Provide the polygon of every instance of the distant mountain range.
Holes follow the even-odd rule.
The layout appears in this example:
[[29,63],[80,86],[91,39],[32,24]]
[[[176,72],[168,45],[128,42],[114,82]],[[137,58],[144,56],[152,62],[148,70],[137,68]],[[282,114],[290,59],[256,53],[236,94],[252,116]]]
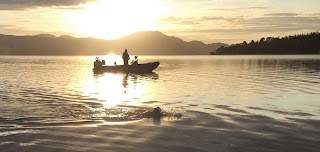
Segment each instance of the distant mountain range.
[[59,37],[49,34],[43,34],[32,36],[22,36],[4,35],[0,34],[0,55],[104,55],[110,53],[121,54],[127,48],[130,54],[141,55],[207,55],[211,52],[222,46],[228,46],[227,44],[219,43],[204,44],[202,41],[196,41],[186,42],[179,38],[166,35],[160,32],[154,31],[148,31],[146,32],[138,32],[116,40],[106,40],[90,38],[76,38],[64,35]]

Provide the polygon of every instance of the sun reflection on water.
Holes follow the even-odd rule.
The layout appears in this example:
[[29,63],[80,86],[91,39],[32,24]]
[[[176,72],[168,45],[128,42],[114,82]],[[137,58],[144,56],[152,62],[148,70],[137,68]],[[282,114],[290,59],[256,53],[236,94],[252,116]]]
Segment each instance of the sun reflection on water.
[[144,113],[150,111],[154,107],[153,102],[149,103],[148,101],[154,101],[155,89],[156,86],[154,82],[158,79],[158,75],[156,73],[146,74],[136,74],[114,73],[103,73],[101,74],[94,74],[86,80],[83,86],[82,91],[86,101],[85,106],[90,112],[89,117],[95,120],[99,120],[108,125],[117,124],[123,122],[133,122],[147,117]]
[[105,73],[104,74],[94,75],[93,79],[91,79],[87,81],[83,92],[85,96],[96,99],[99,101],[105,101],[100,104],[103,104],[104,108],[109,108],[116,107],[120,105],[137,106],[139,106],[141,97],[145,92],[146,91],[143,85],[141,85],[137,84],[138,78],[132,75],[128,74]]

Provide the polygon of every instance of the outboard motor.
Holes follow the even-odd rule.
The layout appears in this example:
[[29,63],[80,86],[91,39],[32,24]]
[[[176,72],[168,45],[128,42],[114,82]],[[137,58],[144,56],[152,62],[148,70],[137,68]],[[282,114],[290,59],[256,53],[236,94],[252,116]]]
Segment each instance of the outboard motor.
[[102,60],[102,65],[105,65],[105,60]]

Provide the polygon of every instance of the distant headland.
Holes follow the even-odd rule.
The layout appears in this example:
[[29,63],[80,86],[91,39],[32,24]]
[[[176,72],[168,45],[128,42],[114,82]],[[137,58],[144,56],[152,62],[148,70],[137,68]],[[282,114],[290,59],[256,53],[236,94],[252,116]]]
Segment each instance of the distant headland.
[[186,42],[179,38],[171,36],[168,36],[160,32],[154,31],[147,31],[145,32],[138,32],[116,40],[106,40],[90,38],[75,38],[70,36],[64,35],[57,37],[50,34],[42,34],[31,36],[22,36],[6,35],[0,34],[0,55],[103,55],[111,53],[120,54],[122,53],[124,49],[128,49],[131,54],[142,55],[207,55],[211,52],[222,46],[228,46],[227,44],[217,43],[206,44],[200,41],[194,41]]
[[261,38],[260,40],[256,41],[252,40],[249,44],[245,41],[242,43],[234,44],[227,47],[223,46],[222,46],[216,50],[211,52],[210,54],[213,55],[235,55],[258,54],[256,55],[263,54],[320,54],[320,33],[318,32],[312,32],[312,33],[296,35],[292,36],[288,36],[280,38],[278,37],[273,37]]

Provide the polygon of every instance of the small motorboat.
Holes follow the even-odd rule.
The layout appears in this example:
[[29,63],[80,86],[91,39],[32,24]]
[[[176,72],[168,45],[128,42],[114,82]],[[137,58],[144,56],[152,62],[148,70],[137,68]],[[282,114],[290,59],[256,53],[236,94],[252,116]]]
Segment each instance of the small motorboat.
[[152,62],[140,64],[124,65],[114,65],[110,66],[108,65],[104,65],[105,61],[104,60],[100,61],[100,60],[98,57],[94,63],[94,67],[93,69],[94,73],[109,72],[116,72],[131,73],[150,73],[160,65],[160,62]]

